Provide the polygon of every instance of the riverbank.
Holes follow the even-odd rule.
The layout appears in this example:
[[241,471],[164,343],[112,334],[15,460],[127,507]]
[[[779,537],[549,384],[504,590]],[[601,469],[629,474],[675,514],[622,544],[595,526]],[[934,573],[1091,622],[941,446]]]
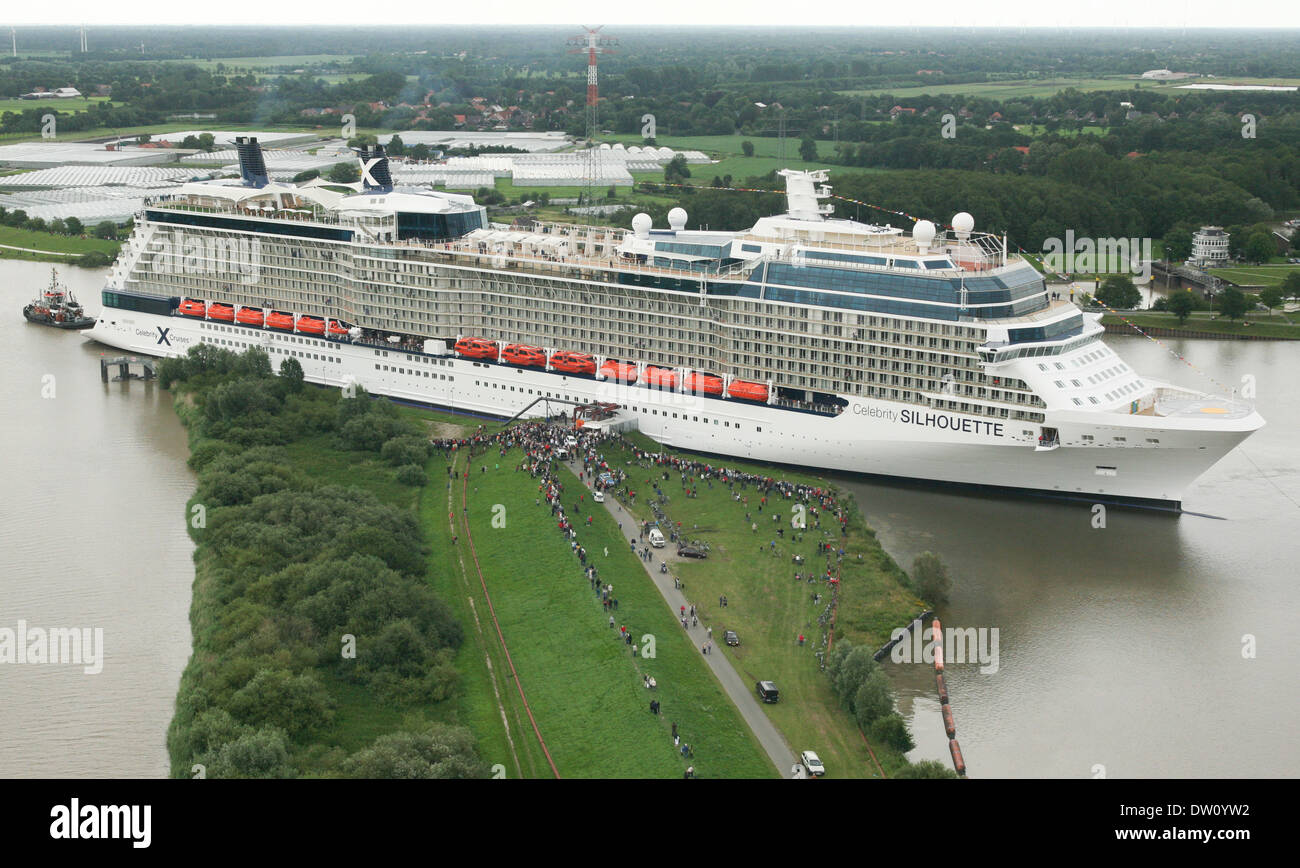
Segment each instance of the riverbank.
[[1249,340],[1300,340],[1300,326],[1293,325],[1284,317],[1266,321],[1253,320],[1235,321],[1224,319],[1212,319],[1210,315],[1194,316],[1181,324],[1173,314],[1136,312],[1129,314],[1105,314],[1101,321],[1108,334],[1133,335],[1137,333],[1125,320],[1131,322],[1153,337],[1166,337]]
[[[827,502],[844,511],[844,526],[817,500],[810,502],[819,512],[806,511],[806,530],[796,538],[789,522],[799,501],[771,495],[766,506],[757,484],[740,484],[734,489],[719,480],[697,480],[690,498],[675,468],[637,459],[629,450],[606,449],[608,464],[629,473],[628,486],[638,496],[621,502],[641,521],[654,521],[655,484],[670,498],[660,508],[686,539],[709,543],[706,559],[679,558],[671,545],[655,552],[685,584],[685,594],[696,603],[701,623],[712,627],[716,646],[748,681],[775,680],[781,691],[781,702],[762,706],[796,752],[815,749],[834,777],[881,777],[875,760],[889,778],[903,774],[910,768],[903,752],[873,741],[869,747],[854,718],[843,707],[821,667],[821,655],[838,643],[849,642],[856,647],[878,648],[925,606],[911,589],[905,574],[876,540],[852,497],[820,477],[786,468],[668,450],[641,434],[628,438],[645,450],[826,492]],[[829,568],[839,579],[838,605],[830,611],[831,586],[824,577]],[[740,644],[732,648],[719,641],[727,629],[738,633]],[[829,555],[818,543],[832,546]]]
[[196,547],[192,605],[193,654],[182,676],[167,740],[173,778],[379,777],[482,778],[490,774],[470,731],[456,722],[449,701],[460,679],[452,661],[464,633],[448,606],[431,592],[416,508],[430,453],[423,424],[387,401],[340,397],[338,390],[306,387],[291,358],[276,377],[264,352],[253,348],[241,355],[205,346],[185,358],[162,361],[158,384],[173,391],[175,410],[189,430],[190,459],[199,480],[185,517]]
[[[0,225],[0,259],[11,259],[84,265],[88,267],[103,267],[112,263],[120,250],[120,242],[90,237],[76,237],[54,233],[33,231],[17,227]],[[78,261],[88,254],[100,254],[104,258],[94,257],[94,261]]]

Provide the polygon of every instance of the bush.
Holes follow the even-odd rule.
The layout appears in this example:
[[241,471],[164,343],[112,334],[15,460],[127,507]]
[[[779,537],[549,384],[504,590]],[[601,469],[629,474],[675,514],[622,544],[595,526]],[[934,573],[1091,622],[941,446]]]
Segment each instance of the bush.
[[399,483],[415,487],[421,487],[427,484],[428,477],[424,470],[421,466],[414,464],[408,464],[398,468],[395,477]]
[[900,753],[905,753],[915,748],[915,744],[902,717],[896,712],[878,718],[870,727],[870,737],[876,742],[890,746]]
[[390,439],[384,443],[380,450],[381,456],[385,461],[394,466],[417,465],[423,466],[431,455],[431,446],[429,442],[421,437],[410,435],[401,435]]
[[931,603],[945,602],[948,598],[948,592],[951,587],[951,580],[947,568],[936,554],[924,552],[913,561],[912,580],[921,597]]
[[937,760],[925,760],[911,765],[895,774],[894,779],[957,779],[956,773]]
[[108,255],[99,251],[90,251],[83,254],[76,259],[75,263],[78,267],[87,268],[102,268],[111,265],[112,261]]

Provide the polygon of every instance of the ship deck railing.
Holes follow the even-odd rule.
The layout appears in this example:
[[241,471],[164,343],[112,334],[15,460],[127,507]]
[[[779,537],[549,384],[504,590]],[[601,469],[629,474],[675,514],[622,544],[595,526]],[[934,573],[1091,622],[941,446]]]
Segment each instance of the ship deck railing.
[[505,264],[564,274],[577,270],[626,272],[704,281],[731,280],[746,274],[754,267],[752,261],[710,271],[699,271],[658,266],[626,259],[615,255],[606,256],[571,253],[528,255],[516,251],[480,250],[477,242],[433,242],[414,239],[407,239],[394,243],[395,247],[408,247],[470,258],[480,264],[485,260],[503,259]]

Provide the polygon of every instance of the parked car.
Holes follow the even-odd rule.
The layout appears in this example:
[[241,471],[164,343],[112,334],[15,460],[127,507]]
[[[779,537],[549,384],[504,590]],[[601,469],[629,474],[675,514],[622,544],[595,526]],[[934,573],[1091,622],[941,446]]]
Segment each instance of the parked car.
[[665,546],[665,539],[663,533],[657,528],[651,528],[648,535],[648,539],[651,546],[657,548],[661,548]]
[[597,503],[603,503],[605,500],[605,496],[603,490],[595,490],[593,493],[593,501]]
[[724,632],[724,642],[730,646],[738,646],[740,643],[737,633],[734,631],[729,630]]
[[812,751],[803,751],[800,757],[801,762],[810,776],[823,776],[825,773],[825,769],[821,761],[816,753]]
[[756,690],[759,697],[763,702],[771,703],[775,703],[779,701],[779,691],[776,685],[770,681],[758,681],[756,684]]
[[690,545],[679,545],[677,551],[678,557],[683,557],[703,559],[707,557],[707,553],[702,550]]

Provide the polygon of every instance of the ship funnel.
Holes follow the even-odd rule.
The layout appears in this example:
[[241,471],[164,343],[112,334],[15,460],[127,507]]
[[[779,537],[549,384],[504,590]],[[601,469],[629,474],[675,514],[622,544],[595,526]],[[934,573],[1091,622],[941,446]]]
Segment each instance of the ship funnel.
[[377,144],[373,146],[363,146],[359,149],[358,154],[361,165],[361,179],[364,190],[371,192],[387,192],[392,190],[394,186],[389,167],[389,163],[384,147]]
[[239,163],[241,176],[246,186],[255,187],[265,187],[269,182],[269,177],[261,148],[256,137],[236,137],[235,142]]

